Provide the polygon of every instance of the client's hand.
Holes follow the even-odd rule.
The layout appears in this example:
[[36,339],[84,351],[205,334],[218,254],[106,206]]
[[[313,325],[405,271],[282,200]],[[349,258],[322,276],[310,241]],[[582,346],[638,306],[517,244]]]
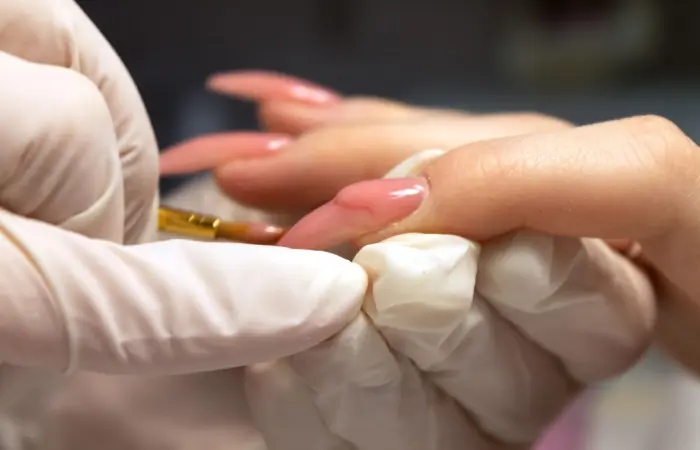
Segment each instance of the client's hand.
[[[647,268],[656,284],[659,313],[657,336],[671,354],[696,372],[700,372],[700,350],[697,333],[700,328],[700,285],[697,274],[700,251],[700,156],[696,144],[668,120],[652,116],[626,119],[582,127],[474,143],[451,152],[415,172],[415,177],[402,180],[364,182],[348,188],[333,201],[310,215],[290,232],[286,242],[293,246],[322,248],[335,242],[359,238],[362,243],[376,242],[392,235],[414,231],[457,234],[479,240],[487,240],[518,230],[529,230],[561,236],[591,236],[609,239],[626,239],[638,242],[636,260]],[[401,189],[417,194],[396,198]]]
[[[530,445],[583,385],[606,379],[625,371],[639,356],[650,340],[655,310],[651,285],[640,270],[599,240],[558,237],[524,230],[480,245],[450,233],[403,234],[361,248],[354,261],[367,271],[371,284],[364,302],[362,315],[336,336],[320,345],[277,364],[250,371],[249,396],[258,424],[273,448],[308,448],[314,438],[325,437],[323,448],[400,449],[515,449]],[[367,226],[376,213],[400,218],[425,196],[425,185],[411,176],[439,152],[429,151],[414,156],[391,171],[381,185],[396,188],[389,193],[351,188],[344,189],[335,202],[303,219],[280,243],[291,246],[322,245]],[[385,201],[374,207],[375,196],[385,194]]]
[[183,143],[167,151],[161,158],[161,173],[167,175],[213,169],[220,188],[237,202],[267,210],[296,213],[305,212],[329,200],[341,189],[349,184],[382,176],[395,165],[418,151],[429,149],[447,149],[467,143],[491,138],[570,127],[565,121],[533,113],[474,115],[453,111],[420,108],[377,98],[344,98],[328,90],[294,78],[262,72],[241,72],[214,76],[207,84],[214,91],[258,102],[261,122],[268,133],[234,132],[204,136]]

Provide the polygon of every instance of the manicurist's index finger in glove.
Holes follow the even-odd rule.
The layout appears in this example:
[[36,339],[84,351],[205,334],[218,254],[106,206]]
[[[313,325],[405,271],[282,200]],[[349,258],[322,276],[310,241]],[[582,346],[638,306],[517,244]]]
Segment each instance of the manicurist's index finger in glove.
[[171,374],[213,370],[272,360],[310,348],[341,330],[358,312],[366,287],[366,274],[360,267],[329,253],[247,245],[174,241],[125,247],[103,241],[96,241],[8,213],[0,213],[0,304],[4,312],[0,317],[0,358],[14,365],[59,370],[83,369],[106,373]]

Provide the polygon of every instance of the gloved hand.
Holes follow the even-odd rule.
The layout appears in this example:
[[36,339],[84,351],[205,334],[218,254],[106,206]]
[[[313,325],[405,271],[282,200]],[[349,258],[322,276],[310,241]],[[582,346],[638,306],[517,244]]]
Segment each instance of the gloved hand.
[[112,373],[165,374],[217,369],[267,360],[308,348],[339,331],[356,313],[366,285],[366,275],[358,266],[329,254],[270,247],[174,241],[163,243],[122,246],[151,240],[155,235],[155,207],[157,203],[156,144],[141,100],[123,65],[104,39],[72,0],[0,1],[0,111],[2,115],[0,179],[0,277],[2,313],[0,317],[0,359],[4,364],[0,376],[12,377],[19,385],[2,385],[1,398],[12,398],[6,404],[18,402],[17,387],[31,381],[31,376],[16,376],[15,366],[56,372],[83,369]]

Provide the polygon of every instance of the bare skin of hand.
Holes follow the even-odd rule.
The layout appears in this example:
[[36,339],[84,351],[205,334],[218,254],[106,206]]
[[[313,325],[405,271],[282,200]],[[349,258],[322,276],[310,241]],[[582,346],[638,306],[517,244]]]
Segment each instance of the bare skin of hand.
[[656,284],[659,311],[657,336],[661,344],[683,364],[700,374],[700,170],[700,154],[695,143],[670,121],[657,116],[642,116],[576,128],[568,127],[471,143],[455,149],[424,167],[413,178],[367,181],[346,187],[331,201],[302,219],[286,236],[282,244],[293,247],[322,248],[344,241],[355,241],[363,245],[407,232],[448,233],[483,241],[518,230],[530,230],[555,235],[601,238],[618,242],[636,242],[639,246],[638,262],[647,268]]

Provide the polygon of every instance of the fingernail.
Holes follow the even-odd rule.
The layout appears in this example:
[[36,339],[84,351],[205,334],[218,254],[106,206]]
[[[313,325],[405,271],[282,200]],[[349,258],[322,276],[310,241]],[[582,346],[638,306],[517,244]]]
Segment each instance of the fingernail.
[[384,179],[362,182],[346,187],[330,202],[306,216],[286,233],[278,245],[295,248],[324,249],[350,241],[372,232],[378,231],[409,216],[420,207],[428,192],[428,183],[423,177]]
[[327,90],[324,89],[317,86],[306,84],[296,84],[289,87],[290,98],[297,101],[320,105],[325,105],[331,103],[335,100],[335,95]]
[[293,139],[290,137],[281,137],[279,138],[273,138],[268,141],[265,146],[265,150],[268,152],[276,151],[281,149],[291,143]]
[[281,138],[276,140],[272,140],[267,143],[263,151],[261,151],[255,154],[249,154],[244,157],[240,156],[235,158],[230,158],[222,164],[217,166],[217,176],[225,178],[229,177],[228,173],[239,173],[238,170],[242,161],[247,161],[272,155],[276,152],[288,146],[292,141],[292,139]]
[[207,82],[207,86],[214,91],[254,101],[273,100],[293,101],[318,106],[328,106],[343,100],[340,95],[329,89],[308,81],[289,76],[269,72],[251,71],[243,71],[212,75]]
[[288,145],[294,138],[284,135],[272,135],[261,133],[222,133],[196,138],[173,147],[162,154],[160,158],[160,174],[165,175],[192,173],[211,169],[236,160],[247,159],[268,156]]

